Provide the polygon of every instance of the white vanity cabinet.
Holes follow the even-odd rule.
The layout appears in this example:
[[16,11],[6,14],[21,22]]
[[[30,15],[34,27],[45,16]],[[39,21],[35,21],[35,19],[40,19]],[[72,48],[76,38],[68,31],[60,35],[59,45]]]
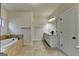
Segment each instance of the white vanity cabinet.
[[50,35],[46,33],[44,33],[44,38],[47,43],[48,43],[51,48],[54,48],[52,47],[56,48],[57,46],[57,36],[55,35],[50,34],[52,35]]
[[58,19],[56,19],[60,21],[57,21],[57,27],[61,27],[56,29],[60,31],[57,32],[59,38],[58,39],[60,43],[59,44],[59,48],[62,50],[68,55],[72,56],[79,55],[78,51],[79,51],[76,46],[78,46],[79,44],[79,7],[77,6],[75,6],[71,8],[66,11],[60,15]]

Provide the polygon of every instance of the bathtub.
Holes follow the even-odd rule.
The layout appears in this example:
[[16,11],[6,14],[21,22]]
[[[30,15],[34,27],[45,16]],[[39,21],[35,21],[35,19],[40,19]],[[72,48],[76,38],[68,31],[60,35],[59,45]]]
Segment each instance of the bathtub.
[[0,47],[1,45],[0,49],[0,52],[4,52],[7,48],[16,43],[18,39],[16,38],[11,38],[4,40],[0,41]]

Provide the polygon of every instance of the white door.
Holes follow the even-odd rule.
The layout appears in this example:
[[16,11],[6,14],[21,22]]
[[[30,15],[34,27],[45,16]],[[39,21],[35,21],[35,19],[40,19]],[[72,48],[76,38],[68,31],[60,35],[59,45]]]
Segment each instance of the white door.
[[63,39],[59,41],[63,42],[62,43],[61,49],[68,55],[69,55],[73,56],[71,55],[77,55],[76,44],[76,40],[77,42],[76,37],[76,29],[78,29],[74,27],[78,25],[75,24],[75,20],[78,20],[76,19],[75,18],[75,9],[73,8],[69,10],[64,13],[61,17],[63,22],[62,25],[62,33]]
[[57,29],[57,46],[59,49],[62,45],[62,42],[61,42],[63,38],[62,35],[62,23],[63,23],[61,18],[59,16],[57,20],[56,19],[57,23],[56,21],[57,25],[56,23]]
[[31,43],[31,28],[29,27],[22,27],[21,30],[22,28],[22,32],[24,40],[24,45],[32,44]]

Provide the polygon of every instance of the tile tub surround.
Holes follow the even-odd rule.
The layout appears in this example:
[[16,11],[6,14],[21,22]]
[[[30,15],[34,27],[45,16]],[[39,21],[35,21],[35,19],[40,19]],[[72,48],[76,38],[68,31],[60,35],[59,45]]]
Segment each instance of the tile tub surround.
[[7,54],[0,52],[0,56],[7,56]]
[[21,34],[10,34],[10,36],[14,38],[23,39],[23,35]]
[[0,40],[4,40],[12,37],[9,35],[1,35],[0,38]]
[[21,51],[16,55],[18,56],[65,56],[65,54],[60,50],[56,48],[51,48],[43,41],[33,41],[33,44],[31,45],[25,45]]
[[6,34],[8,35],[4,35],[0,36],[0,40],[4,40],[10,38],[14,38],[23,39],[23,35],[21,34]]

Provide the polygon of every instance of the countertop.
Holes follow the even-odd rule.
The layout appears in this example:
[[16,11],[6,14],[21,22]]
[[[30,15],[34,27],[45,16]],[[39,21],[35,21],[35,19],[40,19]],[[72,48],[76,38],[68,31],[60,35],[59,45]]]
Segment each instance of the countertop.
[[49,32],[44,32],[44,34],[46,34],[50,36],[57,36],[55,35],[54,35]]

